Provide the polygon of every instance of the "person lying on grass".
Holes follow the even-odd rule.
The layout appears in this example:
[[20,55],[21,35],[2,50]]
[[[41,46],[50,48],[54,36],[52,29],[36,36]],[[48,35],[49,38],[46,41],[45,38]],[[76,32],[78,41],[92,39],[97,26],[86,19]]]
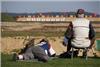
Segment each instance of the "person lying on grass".
[[15,53],[13,59],[16,60],[36,60],[46,62],[49,60],[49,57],[53,57],[57,54],[56,53],[53,49],[51,45],[49,43],[47,39],[42,39],[38,44],[34,45],[34,39],[33,39],[29,41],[30,42],[26,44],[25,48],[22,49],[20,53],[16,54]]

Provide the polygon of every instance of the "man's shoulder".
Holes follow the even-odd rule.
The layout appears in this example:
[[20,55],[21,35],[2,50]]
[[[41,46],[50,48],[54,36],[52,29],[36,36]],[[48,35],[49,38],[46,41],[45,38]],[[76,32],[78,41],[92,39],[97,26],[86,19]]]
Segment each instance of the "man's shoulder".
[[85,18],[84,19],[84,20],[89,21],[91,21],[89,19]]
[[73,20],[72,21],[72,22],[83,21],[90,22],[90,20],[86,18],[77,18]]

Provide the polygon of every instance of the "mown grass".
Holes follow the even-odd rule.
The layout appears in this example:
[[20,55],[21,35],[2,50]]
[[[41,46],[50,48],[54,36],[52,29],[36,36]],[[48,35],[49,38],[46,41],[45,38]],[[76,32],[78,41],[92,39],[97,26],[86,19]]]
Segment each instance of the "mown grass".
[[[30,31],[1,31],[1,37],[8,37],[21,36],[40,36],[53,37],[51,36],[55,37],[59,37],[64,36],[64,33],[66,32],[45,32],[37,31],[39,32],[35,31],[36,32]],[[100,38],[100,33],[98,32],[96,32],[96,38]]]
[[56,58],[45,63],[41,62],[33,62],[19,61],[12,61],[12,55],[2,54],[1,55],[1,66],[4,67],[99,67],[100,63],[100,58],[88,58],[87,62],[84,58],[74,58],[72,61],[69,57],[69,59],[65,58],[67,59]]
[[[8,37],[21,36],[48,36],[46,37],[56,36],[57,37],[64,36],[64,33],[66,32],[62,31],[55,32],[45,31],[46,32],[42,31],[1,31],[1,37]],[[100,33],[98,32],[96,32],[96,38],[100,38]]]
[[2,37],[6,37],[11,36],[9,37],[18,36],[48,36],[46,37],[55,36],[63,36],[64,34],[64,32],[59,32],[61,31],[57,32],[50,32],[44,31],[46,32],[40,31],[1,31],[1,35]]

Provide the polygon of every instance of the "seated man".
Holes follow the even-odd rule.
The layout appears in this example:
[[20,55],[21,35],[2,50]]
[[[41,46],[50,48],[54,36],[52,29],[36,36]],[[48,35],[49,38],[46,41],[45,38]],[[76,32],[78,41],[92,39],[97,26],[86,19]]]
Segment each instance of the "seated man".
[[67,43],[68,45],[67,49],[68,47],[67,51],[68,51],[72,48],[70,47],[81,48],[92,48],[93,43],[94,45],[95,37],[95,32],[93,27],[92,24],[88,19],[84,18],[85,14],[85,11],[82,9],[78,9],[77,13],[76,14],[76,19],[74,21],[70,22],[70,23],[66,32],[65,35],[66,40],[63,44],[66,44],[66,41],[69,43]]

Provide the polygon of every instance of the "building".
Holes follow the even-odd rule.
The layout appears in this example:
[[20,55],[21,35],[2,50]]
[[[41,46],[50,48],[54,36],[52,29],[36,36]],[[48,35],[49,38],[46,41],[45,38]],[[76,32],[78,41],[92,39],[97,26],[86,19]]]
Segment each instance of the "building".
[[[75,14],[69,15],[69,16],[64,14],[60,15],[62,14],[57,14],[51,15],[53,14],[46,14],[48,15],[40,13],[39,14],[33,15],[22,16],[18,16],[16,17],[16,21],[69,21],[68,18],[72,18],[70,19],[75,18]],[[91,14],[93,15],[85,15],[85,18],[89,18],[87,17],[91,18],[96,17],[96,14]]]

